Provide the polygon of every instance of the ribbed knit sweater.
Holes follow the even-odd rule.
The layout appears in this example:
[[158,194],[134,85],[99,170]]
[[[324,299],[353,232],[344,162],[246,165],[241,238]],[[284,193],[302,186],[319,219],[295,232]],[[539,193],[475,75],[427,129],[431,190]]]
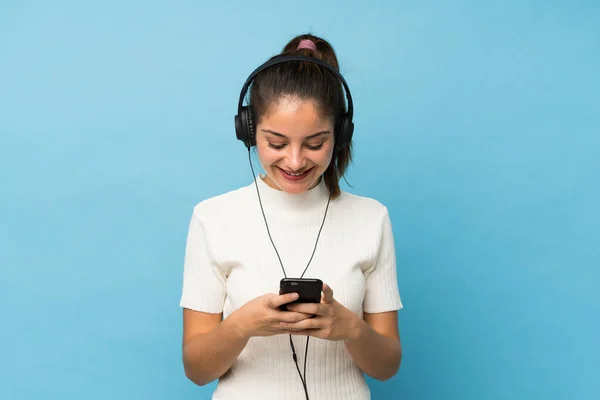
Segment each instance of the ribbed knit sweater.
[[[244,187],[200,202],[193,210],[186,246],[181,307],[209,313],[223,313],[224,318],[253,298],[269,293],[278,293],[280,279],[284,277],[279,261],[270,241],[258,200],[255,181]],[[341,196],[331,201],[315,254],[304,278],[319,278],[333,289],[335,300],[362,317],[363,312],[378,313],[402,308],[397,282],[393,234],[387,208],[376,200],[343,192]],[[288,334],[266,337],[252,337],[228,373],[220,378],[213,396],[214,400],[305,400],[304,390],[292,358]],[[259,176],[256,180],[269,228],[288,277],[300,277],[310,258],[326,207],[329,193],[323,181],[303,194],[291,194],[271,188]],[[309,342],[306,377],[310,400],[364,400],[370,398],[370,392],[362,372],[353,361],[343,341],[330,341],[312,337]],[[299,365],[302,371],[306,340],[305,336],[293,336]]]

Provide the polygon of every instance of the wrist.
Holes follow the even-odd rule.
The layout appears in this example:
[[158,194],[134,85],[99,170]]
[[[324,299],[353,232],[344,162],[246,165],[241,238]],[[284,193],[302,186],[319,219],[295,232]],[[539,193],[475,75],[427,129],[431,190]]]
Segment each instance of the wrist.
[[252,336],[248,329],[248,324],[244,322],[240,315],[238,311],[235,311],[227,317],[223,322],[224,325],[238,340],[247,342],[250,338]]
[[356,314],[352,313],[352,318],[350,323],[349,336],[346,342],[351,343],[359,341],[364,335],[368,326],[365,321]]

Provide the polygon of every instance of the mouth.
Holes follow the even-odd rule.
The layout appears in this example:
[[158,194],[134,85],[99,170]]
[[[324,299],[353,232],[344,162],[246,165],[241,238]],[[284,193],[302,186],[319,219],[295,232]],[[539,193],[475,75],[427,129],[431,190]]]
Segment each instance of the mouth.
[[281,174],[286,180],[293,181],[297,182],[302,180],[311,172],[313,168],[310,168],[303,172],[296,172],[286,171],[278,167],[277,167]]

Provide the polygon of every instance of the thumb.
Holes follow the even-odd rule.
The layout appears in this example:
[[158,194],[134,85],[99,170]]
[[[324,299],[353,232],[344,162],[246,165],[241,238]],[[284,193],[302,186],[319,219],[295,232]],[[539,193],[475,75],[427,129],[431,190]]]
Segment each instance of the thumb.
[[323,288],[322,289],[323,293],[322,298],[322,302],[326,303],[328,304],[333,302],[333,290],[327,284],[323,284]]
[[271,296],[268,302],[269,307],[275,309],[284,304],[289,303],[295,300],[299,297],[297,293],[286,293],[288,294],[278,295]]

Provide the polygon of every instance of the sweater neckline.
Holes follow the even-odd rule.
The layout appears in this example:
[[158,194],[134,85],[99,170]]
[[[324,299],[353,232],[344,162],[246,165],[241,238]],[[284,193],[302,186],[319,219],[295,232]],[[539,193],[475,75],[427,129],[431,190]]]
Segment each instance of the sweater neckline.
[[[258,174],[255,179],[263,206],[271,208],[273,211],[282,212],[290,211],[293,212],[300,212],[323,211],[327,203],[329,196],[329,191],[325,184],[323,177],[321,177],[319,183],[308,191],[298,194],[293,194],[273,188],[264,181],[266,174]],[[255,183],[251,183],[256,194]]]

